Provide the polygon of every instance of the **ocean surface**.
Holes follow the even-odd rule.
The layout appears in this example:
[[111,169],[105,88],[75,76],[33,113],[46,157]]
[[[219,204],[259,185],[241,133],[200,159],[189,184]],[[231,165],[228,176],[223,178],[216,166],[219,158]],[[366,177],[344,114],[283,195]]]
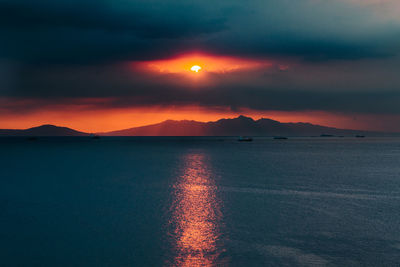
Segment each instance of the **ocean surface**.
[[287,140],[274,140],[270,138],[257,138],[252,142],[239,142],[234,138],[136,138],[40,138],[36,140],[21,138],[0,138],[0,266],[400,266],[400,138],[291,138]]

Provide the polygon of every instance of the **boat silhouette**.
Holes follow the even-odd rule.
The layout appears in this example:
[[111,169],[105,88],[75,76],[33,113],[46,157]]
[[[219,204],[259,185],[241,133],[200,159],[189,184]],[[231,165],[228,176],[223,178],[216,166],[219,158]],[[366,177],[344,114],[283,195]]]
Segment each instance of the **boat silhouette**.
[[240,136],[238,139],[239,142],[246,142],[253,141],[253,138],[244,136]]

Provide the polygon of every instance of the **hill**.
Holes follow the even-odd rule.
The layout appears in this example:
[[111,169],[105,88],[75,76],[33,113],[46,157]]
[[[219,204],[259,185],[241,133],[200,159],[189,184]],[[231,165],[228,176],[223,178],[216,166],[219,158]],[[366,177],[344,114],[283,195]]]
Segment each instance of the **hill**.
[[355,130],[340,129],[315,125],[308,123],[283,123],[269,119],[264,119],[254,120],[251,118],[242,116],[232,119],[223,119],[213,122],[201,122],[184,120],[180,121],[169,120],[156,124],[103,133],[98,134],[108,136],[237,136],[241,135],[248,136],[278,136],[282,135],[287,136],[320,136],[321,134],[330,135],[379,135],[379,133],[370,132]]
[[66,127],[62,127],[51,125],[43,125],[41,126],[35,127],[27,129],[22,130],[12,129],[0,129],[0,136],[87,136],[90,134],[71,129]]

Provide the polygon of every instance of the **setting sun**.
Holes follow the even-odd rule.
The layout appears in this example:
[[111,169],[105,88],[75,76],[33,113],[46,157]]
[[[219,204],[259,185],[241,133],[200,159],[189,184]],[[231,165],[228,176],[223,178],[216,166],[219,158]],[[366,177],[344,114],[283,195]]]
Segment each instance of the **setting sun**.
[[196,73],[200,71],[202,68],[201,67],[197,65],[193,65],[191,68],[191,71],[196,72]]
[[261,68],[271,66],[271,62],[266,60],[262,60],[246,59],[227,56],[194,53],[192,54],[185,54],[177,57],[166,59],[149,61],[133,62],[133,66],[139,66],[139,68],[166,74],[175,73],[191,73],[193,72],[198,73],[205,70],[209,73],[226,73]]

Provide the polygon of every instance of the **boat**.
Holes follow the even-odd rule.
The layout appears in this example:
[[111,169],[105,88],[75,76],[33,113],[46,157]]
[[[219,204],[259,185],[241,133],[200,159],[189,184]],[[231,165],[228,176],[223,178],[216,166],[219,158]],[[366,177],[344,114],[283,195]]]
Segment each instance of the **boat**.
[[91,135],[91,139],[100,139],[100,136],[95,134],[91,134],[90,137]]
[[279,140],[286,140],[289,138],[282,136],[275,136],[274,139]]
[[240,136],[238,140],[240,142],[244,142],[245,141],[250,142],[248,141],[253,141],[253,138],[250,137]]

